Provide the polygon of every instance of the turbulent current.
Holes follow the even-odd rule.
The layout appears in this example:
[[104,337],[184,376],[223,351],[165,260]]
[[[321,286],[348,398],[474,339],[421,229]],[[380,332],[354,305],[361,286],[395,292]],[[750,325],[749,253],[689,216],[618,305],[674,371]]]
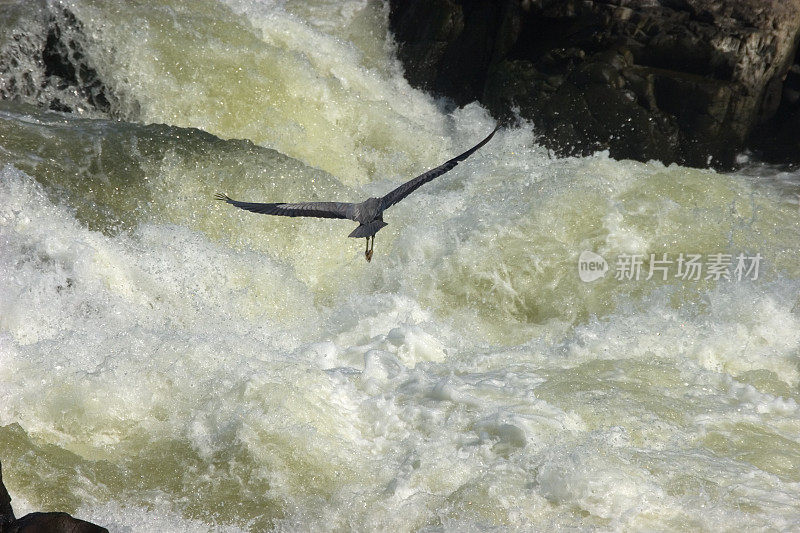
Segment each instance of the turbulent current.
[[595,530],[600,531],[797,530],[800,526],[800,175],[755,165],[736,174],[593,157],[560,159],[539,146],[530,123],[504,128],[477,154],[387,211],[371,263],[364,262],[364,240],[348,239],[353,221],[272,217],[247,213],[212,199],[217,191],[248,201],[360,200],[378,195],[465,150],[487,135],[496,123],[477,102],[460,108],[408,86],[396,57],[384,3],[364,0],[4,1],[0,1],[0,310],[0,461],[18,516],[33,510],[63,510],[118,531],[497,531]]

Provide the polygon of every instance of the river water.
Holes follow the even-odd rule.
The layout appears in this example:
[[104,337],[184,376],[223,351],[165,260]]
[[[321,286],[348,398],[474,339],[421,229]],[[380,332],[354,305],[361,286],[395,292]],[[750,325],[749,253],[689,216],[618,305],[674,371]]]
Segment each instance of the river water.
[[[800,175],[757,166],[736,174],[611,159],[603,152],[587,158],[557,158],[537,144],[530,124],[503,129],[473,157],[387,211],[371,264],[363,260],[364,240],[348,239],[352,221],[271,217],[249,213],[212,200],[217,191],[247,201],[359,200],[377,195],[471,147],[496,125],[477,102],[460,109],[406,84],[388,31],[386,5],[370,0],[41,1],[6,0],[0,4],[0,85],[9,99],[0,102],[0,461],[18,515],[34,510],[63,510],[118,531],[294,531],[797,530],[800,526],[800,210]],[[92,95],[59,82],[33,52],[44,48],[55,23],[77,75],[98,80]]]

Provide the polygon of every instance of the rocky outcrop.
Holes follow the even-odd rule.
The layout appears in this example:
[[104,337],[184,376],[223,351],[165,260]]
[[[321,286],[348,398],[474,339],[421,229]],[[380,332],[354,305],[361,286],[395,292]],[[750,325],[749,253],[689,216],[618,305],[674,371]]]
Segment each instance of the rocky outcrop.
[[0,465],[0,533],[108,533],[107,529],[85,521],[74,518],[67,513],[55,512],[44,513],[38,512],[30,513],[19,519],[15,519],[11,503],[11,498],[2,481],[2,465]]
[[[765,2],[758,0],[399,0],[391,2],[390,21],[410,83],[449,97],[460,105],[478,98],[498,117],[511,121],[516,115],[533,121],[543,143],[562,154],[585,154],[606,148],[616,158],[652,159],[698,166],[731,167],[737,153],[750,143],[755,131],[761,139],[792,114],[784,108],[789,100],[798,102],[800,92],[787,93],[786,78],[792,69],[800,28],[800,0]],[[793,136],[800,138],[796,127]]]

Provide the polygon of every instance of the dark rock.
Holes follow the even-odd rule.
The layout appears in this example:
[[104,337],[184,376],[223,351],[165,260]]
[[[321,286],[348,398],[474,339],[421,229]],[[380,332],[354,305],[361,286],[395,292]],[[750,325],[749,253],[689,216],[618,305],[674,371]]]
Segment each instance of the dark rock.
[[[37,17],[45,33],[41,35],[32,34],[21,28],[12,31],[8,42],[0,44],[0,99],[15,99],[37,104],[55,111],[70,112],[92,109],[111,115],[117,99],[112,91],[102,80],[85,50],[86,36],[83,25],[69,9],[57,5],[47,6],[43,4],[37,12],[23,14],[17,12],[5,13],[12,18]],[[29,5],[23,9],[36,10]]]
[[474,99],[474,94],[481,92],[485,83],[488,67],[497,59],[498,53],[513,43],[517,28],[512,25],[519,19],[509,15],[518,5],[516,1],[482,2],[467,2],[456,0],[427,0],[417,2],[399,3],[390,10],[390,20],[397,39],[402,45],[398,51],[405,66],[407,78],[412,84],[444,93],[463,104]]
[[7,526],[15,521],[15,518],[11,504],[11,498],[2,480],[2,466],[0,463],[0,532],[4,532]]
[[74,518],[68,514],[59,512],[43,513],[35,512],[27,515],[19,519],[10,526],[9,533],[108,533],[107,529],[85,521]]
[[800,0],[765,3],[759,0],[451,0],[430,3],[425,0],[390,1],[390,23],[400,45],[399,52],[411,83],[447,96],[460,105],[477,98],[501,119],[512,120],[516,114],[533,121],[543,143],[562,154],[583,154],[607,148],[613,157],[674,162],[698,166],[730,167],[752,136],[771,130],[778,114],[789,118],[780,121],[799,140],[800,64],[789,88],[784,80],[792,65],[800,28]]
[[[50,18],[47,36],[42,53],[45,76],[54,80],[60,90],[73,88],[92,106],[100,111],[109,112],[111,107],[109,98],[113,98],[108,89],[102,82],[97,72],[89,63],[79,38],[84,38],[83,26],[66,7],[58,17],[54,16]],[[67,105],[56,99],[51,102],[51,109],[61,111],[73,111]]]
[[[800,64],[795,63],[790,69],[782,83],[781,94],[777,96],[770,92],[770,98],[780,98],[780,103],[778,109],[773,117],[758,126],[754,132],[750,146],[758,158],[796,168],[800,165]],[[770,87],[770,91],[775,91],[775,87]]]
[[0,533],[108,533],[107,529],[85,521],[74,518],[67,513],[59,512],[42,513],[38,512],[30,513],[19,519],[15,519],[11,503],[11,499],[2,481],[2,467],[0,464]]
[[400,50],[400,55],[405,65],[406,76],[412,84],[431,90],[445,51],[464,30],[463,12],[460,5],[452,0],[433,0],[428,2],[416,2],[408,4],[407,9],[390,11],[390,18],[395,30],[396,38],[404,44]]

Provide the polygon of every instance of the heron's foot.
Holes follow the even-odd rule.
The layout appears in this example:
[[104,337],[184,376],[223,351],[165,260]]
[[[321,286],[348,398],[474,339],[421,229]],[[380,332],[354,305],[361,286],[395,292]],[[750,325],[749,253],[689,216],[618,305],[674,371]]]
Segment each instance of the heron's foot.
[[374,240],[374,234],[371,238],[372,238],[372,242],[370,243],[370,237],[366,237],[366,244],[365,257],[368,263],[369,262],[370,262],[373,254]]

